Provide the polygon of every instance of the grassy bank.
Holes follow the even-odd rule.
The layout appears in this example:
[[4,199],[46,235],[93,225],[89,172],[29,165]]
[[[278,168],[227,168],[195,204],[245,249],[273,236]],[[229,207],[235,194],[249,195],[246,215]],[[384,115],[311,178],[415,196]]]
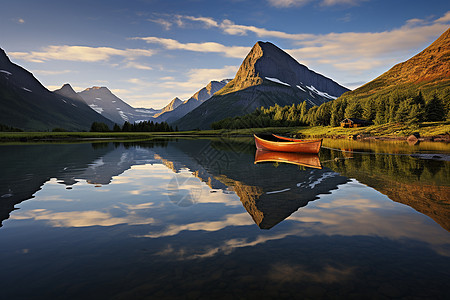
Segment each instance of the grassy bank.
[[221,136],[250,136],[254,133],[258,133],[269,132],[283,134],[295,134],[307,137],[340,137],[354,135],[360,135],[382,137],[405,137],[415,132],[419,132],[420,136],[427,137],[439,135],[450,134],[450,122],[427,122],[413,127],[398,123],[390,124],[376,125],[358,128],[346,128],[325,126],[309,127],[280,127],[262,128],[244,129],[188,131],[172,132],[0,132],[0,142],[35,142],[58,141],[78,141],[101,140],[142,140],[169,137],[198,137]]

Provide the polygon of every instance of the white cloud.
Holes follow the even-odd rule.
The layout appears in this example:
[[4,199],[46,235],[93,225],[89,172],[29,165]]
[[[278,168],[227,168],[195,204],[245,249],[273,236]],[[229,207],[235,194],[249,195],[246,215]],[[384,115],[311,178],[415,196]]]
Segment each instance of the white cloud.
[[268,0],[269,4],[275,7],[287,7],[298,6],[302,6],[312,1],[313,0]]
[[166,30],[170,30],[172,26],[172,23],[166,20],[162,19],[149,19],[147,20],[155,23],[156,23],[160,25]]
[[450,11],[447,11],[444,16],[440,18],[435,21],[437,23],[449,23],[450,21]]
[[211,69],[204,68],[200,69],[190,69],[187,73],[188,78],[184,82],[183,80],[175,81],[174,78],[168,77],[168,80],[157,84],[163,87],[170,88],[176,86],[178,90],[177,95],[171,94],[171,97],[166,99],[171,99],[177,96],[182,99],[187,99],[200,89],[207,85],[212,80],[220,81],[220,80],[233,78],[238,70],[239,66],[224,66],[223,68]]
[[369,1],[367,0],[323,0],[319,1],[315,0],[268,0],[269,4],[272,6],[281,8],[294,7],[300,7],[312,2],[319,2],[321,6],[325,6],[346,5],[353,6],[357,5],[362,2]]
[[42,51],[20,52],[11,52],[7,54],[17,59],[21,59],[32,62],[42,63],[46,61],[53,60],[79,61],[82,62],[95,62],[108,61],[114,56],[119,56],[125,58],[128,62],[142,56],[152,56],[155,52],[151,50],[141,49],[125,49],[125,50],[108,47],[71,46],[67,45],[57,46],[59,45],[53,45],[44,48]]
[[212,27],[218,27],[219,25],[216,21],[211,18],[206,17],[202,17],[184,16],[177,16],[180,18],[178,19],[185,18],[192,21],[196,21],[203,22],[207,28]]
[[58,75],[70,73],[74,73],[77,71],[67,70],[33,70],[32,73],[40,75]]
[[339,33],[332,33],[324,35],[318,35],[313,38],[296,42],[297,45],[302,47],[287,50],[290,54],[300,60],[315,60],[316,63],[325,63],[333,65],[337,69],[349,71],[358,71],[369,70],[384,65],[391,65],[396,62],[405,55],[411,53],[412,49],[416,49],[425,45],[438,36],[447,29],[447,25],[438,23],[437,22],[425,25],[415,26],[421,22],[415,21],[409,22],[401,28],[388,31],[371,33],[367,32],[359,33],[355,32]]
[[159,44],[165,48],[169,50],[183,50],[196,52],[209,53],[219,53],[224,55],[228,57],[243,58],[248,53],[250,49],[249,47],[231,46],[226,46],[215,42],[193,43],[182,43],[176,40],[172,39],[153,37],[135,37],[134,40],[142,40],[148,43]]

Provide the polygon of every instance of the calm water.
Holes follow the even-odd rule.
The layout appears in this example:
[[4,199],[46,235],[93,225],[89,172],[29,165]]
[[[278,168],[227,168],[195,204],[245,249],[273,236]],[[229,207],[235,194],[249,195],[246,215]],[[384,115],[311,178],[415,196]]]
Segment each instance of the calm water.
[[450,299],[450,145],[433,143],[410,146],[405,143],[367,143],[327,140],[318,157],[288,157],[270,153],[256,153],[252,139],[174,140],[134,143],[0,145],[0,267],[0,299],[138,299],[142,298],[201,299]]

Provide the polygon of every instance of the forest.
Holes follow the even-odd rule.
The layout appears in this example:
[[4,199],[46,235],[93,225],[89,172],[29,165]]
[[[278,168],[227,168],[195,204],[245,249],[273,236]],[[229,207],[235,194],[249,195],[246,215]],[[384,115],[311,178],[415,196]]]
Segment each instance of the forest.
[[[174,132],[173,128],[166,122],[159,123],[151,121],[145,121],[137,123],[130,123],[126,121],[122,126],[115,124],[112,130],[114,132]],[[111,132],[110,128],[105,124],[100,122],[93,122],[91,126],[90,132]]]
[[431,91],[425,95],[416,89],[406,90],[394,90],[384,94],[377,94],[363,98],[358,98],[345,95],[337,99],[318,106],[310,106],[305,102],[282,107],[277,104],[268,108],[262,107],[249,114],[221,120],[212,124],[212,129],[229,129],[275,127],[304,126],[339,126],[341,121],[346,118],[356,118],[371,121],[376,125],[397,122],[413,125],[421,122],[450,120],[450,103],[448,87],[439,93]]

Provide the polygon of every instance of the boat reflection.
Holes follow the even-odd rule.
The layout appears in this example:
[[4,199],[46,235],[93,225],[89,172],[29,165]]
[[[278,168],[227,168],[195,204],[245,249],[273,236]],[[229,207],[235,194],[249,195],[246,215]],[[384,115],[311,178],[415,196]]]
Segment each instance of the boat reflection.
[[315,154],[297,153],[281,152],[262,150],[256,150],[254,163],[275,162],[288,163],[306,167],[311,168],[322,169],[322,166],[319,157]]

